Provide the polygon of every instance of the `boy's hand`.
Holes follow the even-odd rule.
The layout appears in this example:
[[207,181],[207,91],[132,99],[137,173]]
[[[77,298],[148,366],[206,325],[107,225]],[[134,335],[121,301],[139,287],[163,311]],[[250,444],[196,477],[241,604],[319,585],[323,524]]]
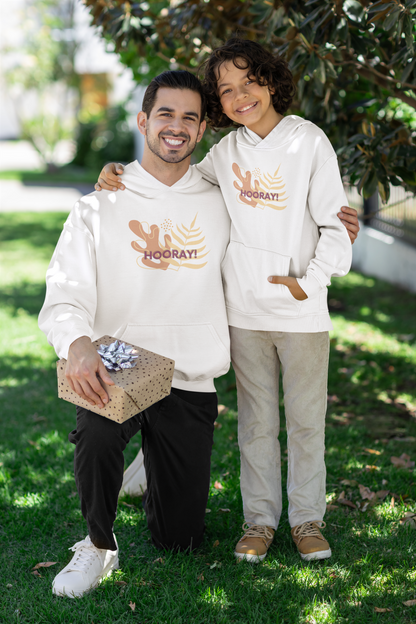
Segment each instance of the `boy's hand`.
[[124,190],[125,187],[118,175],[121,175],[124,171],[124,167],[122,164],[110,163],[103,167],[99,175],[98,181],[95,185],[95,190],[99,191],[103,189],[111,191]]
[[69,349],[65,372],[66,377],[71,388],[82,398],[86,400],[92,405],[96,405],[101,409],[108,401],[108,397],[107,393],[100,382],[100,377],[107,385],[115,385],[106,369],[100,357],[91,342],[90,338],[83,336],[74,341],[71,345]]
[[270,283],[277,284],[282,284],[288,287],[293,297],[297,300],[302,301],[308,298],[306,294],[300,286],[296,278],[292,277],[270,276],[267,278]]
[[357,215],[357,211],[351,207],[343,206],[342,205],[341,210],[337,215],[343,223],[346,228],[352,244],[354,243],[358,235],[360,228]]

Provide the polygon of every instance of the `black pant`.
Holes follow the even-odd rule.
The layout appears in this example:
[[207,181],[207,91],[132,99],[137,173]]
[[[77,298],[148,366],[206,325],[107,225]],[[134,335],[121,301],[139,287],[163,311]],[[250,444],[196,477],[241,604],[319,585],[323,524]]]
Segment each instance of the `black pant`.
[[213,440],[214,422],[217,416],[217,393],[201,393],[172,389],[172,393],[143,412],[120,424],[83,408],[77,407],[77,428],[69,434],[69,441],[76,445],[74,460],[75,479],[81,503],[82,513],[87,522],[90,538],[97,548],[116,550],[112,531],[116,515],[118,495],[123,481],[124,461],[123,451],[132,437],[141,429],[148,492],[145,509],[153,543],[156,547],[182,550],[195,548],[201,543],[205,527],[204,520],[210,480],[210,462]]

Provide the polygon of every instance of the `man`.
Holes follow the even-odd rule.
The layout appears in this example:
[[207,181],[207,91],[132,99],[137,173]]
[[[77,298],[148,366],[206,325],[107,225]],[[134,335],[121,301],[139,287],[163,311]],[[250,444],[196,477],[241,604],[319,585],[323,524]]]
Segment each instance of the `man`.
[[189,168],[191,155],[205,128],[205,101],[199,80],[186,71],[165,72],[153,80],[146,91],[142,111],[138,115],[138,128],[146,138],[142,163],[133,162],[125,168],[125,193],[92,193],[79,201],[69,216],[51,262],[47,277],[47,296],[38,323],[59,356],[67,359],[66,376],[73,390],[92,405],[104,406],[109,399],[100,381],[113,384],[91,342],[107,334],[161,354],[176,361],[171,395],[121,425],[78,406],[76,428],[68,437],[75,445],[74,470],[83,515],[87,522],[88,536],[73,546],[74,558],[54,579],[53,592],[60,596],[80,597],[118,566],[118,546],[113,531],[118,496],[123,479],[123,450],[132,437],[141,429],[148,491],[145,508],[153,544],[158,548],[195,549],[203,539],[205,510],[209,490],[210,460],[217,403],[213,379],[225,373],[229,366],[229,337],[220,268],[229,238],[229,219],[219,189],[203,179],[199,172]]

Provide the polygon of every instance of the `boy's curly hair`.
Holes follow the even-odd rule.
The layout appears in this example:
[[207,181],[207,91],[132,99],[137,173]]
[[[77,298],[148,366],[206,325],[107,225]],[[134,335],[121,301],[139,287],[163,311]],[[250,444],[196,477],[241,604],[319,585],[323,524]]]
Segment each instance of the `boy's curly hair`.
[[217,84],[220,66],[224,63],[231,60],[238,69],[247,69],[247,77],[254,77],[257,83],[262,86],[267,86],[275,91],[271,94],[273,106],[278,113],[283,114],[289,109],[295,94],[296,88],[292,74],[287,63],[277,53],[273,54],[266,50],[263,46],[256,42],[238,37],[232,37],[223,45],[215,49],[202,66],[204,71],[203,86],[207,101],[207,113],[209,126],[217,129],[240,125],[231,120],[223,112],[218,93]]

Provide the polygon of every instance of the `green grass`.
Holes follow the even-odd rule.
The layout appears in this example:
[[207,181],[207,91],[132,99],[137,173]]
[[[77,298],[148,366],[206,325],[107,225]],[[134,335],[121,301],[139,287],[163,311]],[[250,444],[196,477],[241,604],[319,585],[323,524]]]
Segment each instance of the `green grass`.
[[[0,214],[0,384],[1,406],[0,433],[0,622],[83,624],[88,623],[226,624],[341,623],[367,624],[374,622],[409,624],[416,622],[416,607],[405,607],[402,602],[416,598],[416,530],[399,522],[407,511],[416,512],[416,470],[394,467],[389,458],[406,453],[416,460],[416,387],[415,296],[376,280],[354,273],[334,283],[330,297],[334,310],[329,388],[330,397],[327,432],[327,499],[337,507],[327,513],[325,534],[331,543],[333,557],[323,562],[302,563],[291,540],[286,506],[268,558],[257,566],[233,560],[233,549],[243,522],[239,482],[236,395],[232,371],[217,383],[221,403],[230,408],[227,414],[219,417],[212,460],[212,486],[208,506],[206,538],[200,550],[190,555],[161,554],[151,545],[140,498],[122,498],[115,527],[120,547],[121,568],[92,593],[78,601],[51,596],[51,579],[70,559],[69,547],[87,534],[75,489],[72,465],[74,448],[66,439],[75,422],[74,407],[56,398],[55,356],[37,327],[37,314],[44,297],[44,273],[66,215],[56,213]],[[353,503],[360,501],[359,483],[374,491],[389,490],[386,500],[363,511],[335,502],[341,493]],[[59,562],[34,576],[30,569],[40,561]],[[126,464],[133,459],[140,445],[140,437],[127,447]],[[376,614],[375,607],[393,610]],[[281,438],[285,458],[284,423]],[[213,487],[218,480],[224,489]],[[134,613],[128,603],[136,604]]]
[[72,183],[79,184],[83,183],[87,184],[97,182],[98,171],[91,171],[87,169],[71,165],[66,165],[56,169],[55,171],[48,171],[42,169],[36,170],[6,170],[0,171],[0,180],[17,180],[22,182],[39,183],[43,183],[47,185],[51,183]]

